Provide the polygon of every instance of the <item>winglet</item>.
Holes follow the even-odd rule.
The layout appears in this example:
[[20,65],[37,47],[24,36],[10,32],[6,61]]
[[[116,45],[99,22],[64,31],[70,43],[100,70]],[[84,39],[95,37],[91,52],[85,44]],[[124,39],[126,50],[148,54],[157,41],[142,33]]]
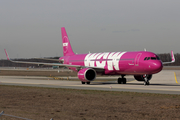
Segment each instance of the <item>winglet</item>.
[[10,58],[6,50],[7,49],[4,49],[7,59],[10,60]]
[[175,62],[175,58],[172,50],[171,52],[171,57],[172,61],[170,62]]
[[171,52],[171,60],[172,58],[171,62],[162,62],[163,64],[167,64],[174,63],[175,62],[175,58],[172,50]]
[[4,113],[4,112],[3,110],[0,114],[1,117]]

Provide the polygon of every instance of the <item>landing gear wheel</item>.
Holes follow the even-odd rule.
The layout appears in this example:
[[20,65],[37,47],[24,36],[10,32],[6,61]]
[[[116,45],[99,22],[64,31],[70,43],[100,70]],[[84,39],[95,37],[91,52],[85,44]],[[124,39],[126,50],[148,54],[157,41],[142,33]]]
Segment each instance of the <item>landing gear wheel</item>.
[[117,82],[119,83],[117,84],[126,84],[126,78],[118,78]]
[[126,78],[122,78],[123,85],[124,84],[126,84]]
[[119,83],[117,84],[121,84],[122,80],[121,78],[118,78],[117,82]]
[[85,84],[85,82],[80,82],[83,84]]
[[146,86],[146,82],[144,80],[144,86]]
[[87,84],[90,84],[90,82],[87,82]]
[[144,84],[145,86],[150,84],[149,81],[144,81]]
[[149,85],[150,84],[148,80],[147,85]]

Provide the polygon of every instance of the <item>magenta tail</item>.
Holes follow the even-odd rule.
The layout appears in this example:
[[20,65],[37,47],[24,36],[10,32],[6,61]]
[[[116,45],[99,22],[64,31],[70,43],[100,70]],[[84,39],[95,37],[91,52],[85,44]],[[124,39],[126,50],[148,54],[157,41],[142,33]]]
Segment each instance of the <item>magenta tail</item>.
[[63,52],[64,56],[70,56],[75,55],[70,44],[66,31],[64,27],[61,28],[62,38],[63,48]]

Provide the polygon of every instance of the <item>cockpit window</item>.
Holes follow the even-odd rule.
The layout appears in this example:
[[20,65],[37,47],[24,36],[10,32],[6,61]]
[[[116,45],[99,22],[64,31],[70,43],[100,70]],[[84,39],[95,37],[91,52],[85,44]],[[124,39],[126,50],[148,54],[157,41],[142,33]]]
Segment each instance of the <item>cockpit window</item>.
[[144,60],[160,60],[158,56],[154,57],[145,57]]
[[156,57],[151,57],[151,60],[156,60]]
[[157,56],[156,55],[158,61],[159,60],[161,59]]

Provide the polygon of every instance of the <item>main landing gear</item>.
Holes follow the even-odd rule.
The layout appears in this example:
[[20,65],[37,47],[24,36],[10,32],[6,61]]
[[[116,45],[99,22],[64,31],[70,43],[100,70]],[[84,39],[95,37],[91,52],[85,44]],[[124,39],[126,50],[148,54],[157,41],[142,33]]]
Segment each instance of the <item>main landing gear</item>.
[[118,84],[126,84],[126,78],[123,77],[126,75],[122,75],[122,78],[118,78],[118,81],[117,79]]
[[90,84],[90,82],[82,82],[80,83],[84,84],[87,83],[85,84]]

